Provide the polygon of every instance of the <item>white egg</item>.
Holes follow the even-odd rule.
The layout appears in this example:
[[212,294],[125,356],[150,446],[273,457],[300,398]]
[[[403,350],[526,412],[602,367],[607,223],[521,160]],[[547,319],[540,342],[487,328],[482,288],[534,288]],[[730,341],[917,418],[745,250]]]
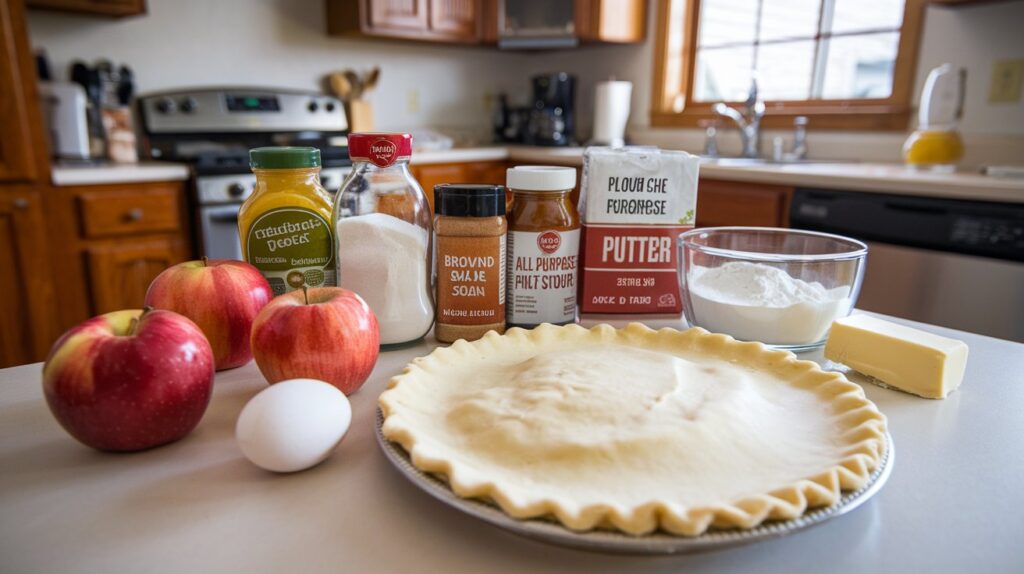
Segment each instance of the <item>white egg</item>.
[[294,472],[312,467],[328,457],[348,430],[351,420],[351,406],[346,396],[337,388],[323,381],[312,379],[290,379],[272,385],[252,398],[242,410],[236,425],[236,439],[244,455],[257,466],[274,472]]

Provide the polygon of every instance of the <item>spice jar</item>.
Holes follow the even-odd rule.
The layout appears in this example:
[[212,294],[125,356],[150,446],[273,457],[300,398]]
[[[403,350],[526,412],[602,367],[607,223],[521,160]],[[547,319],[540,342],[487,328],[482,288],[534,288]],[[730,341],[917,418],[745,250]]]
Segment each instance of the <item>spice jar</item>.
[[520,166],[507,170],[507,184],[513,193],[513,206],[509,221],[506,319],[508,325],[529,328],[545,323],[560,325],[574,322],[576,317],[576,302],[580,221],[576,206],[571,202],[570,195],[576,184],[576,170],[570,167]]
[[507,226],[505,215],[505,189],[499,185],[443,184],[434,187],[437,281],[437,310],[434,336],[441,342],[450,343],[459,339],[476,340],[492,329],[502,334],[505,329],[505,241]]
[[421,187],[411,174],[408,167],[412,149],[412,139],[409,134],[355,133],[348,136],[349,151],[354,167],[338,192],[334,213],[339,286],[355,292],[365,300],[378,318],[381,345],[395,345],[420,339],[429,331],[434,319],[432,275],[432,218],[427,200]]

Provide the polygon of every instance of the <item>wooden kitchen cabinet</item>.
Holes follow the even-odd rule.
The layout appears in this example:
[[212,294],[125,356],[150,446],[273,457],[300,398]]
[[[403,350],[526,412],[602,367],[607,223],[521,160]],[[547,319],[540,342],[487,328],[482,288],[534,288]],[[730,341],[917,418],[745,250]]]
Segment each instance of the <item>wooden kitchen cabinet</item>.
[[575,0],[575,17],[576,33],[580,40],[586,42],[619,43],[640,43],[645,40],[647,19],[647,0]]
[[85,247],[85,261],[91,296],[93,314],[100,314],[127,308],[141,308],[149,285],[156,276],[165,269],[188,258],[182,237],[161,236],[129,243],[102,243]]
[[[484,43],[495,45],[499,41],[500,0],[326,0],[328,34],[455,43]],[[574,4],[574,21],[575,33],[581,42],[620,43],[641,43],[646,38],[647,0],[572,0]]]
[[449,183],[494,184],[505,185],[507,163],[503,161],[483,161],[479,162],[445,163],[439,164],[413,164],[410,168],[413,175],[421,185],[433,210],[433,190],[435,185]]
[[31,8],[43,9],[102,16],[119,17],[141,15],[146,13],[146,0],[26,0],[27,5]]
[[789,223],[788,213],[793,191],[791,186],[751,183],[701,178],[699,182],[696,215],[696,227],[729,226],[737,225],[742,226],[788,227]]
[[0,274],[3,284],[0,300],[0,368],[42,360],[59,333],[53,281],[51,276],[47,237],[43,206],[39,191],[23,188],[0,190],[0,242],[4,243],[0,251]]
[[47,192],[47,217],[50,229],[54,231],[50,249],[52,256],[61,329],[66,329],[89,317],[120,309],[141,308],[146,290],[153,278],[167,267],[192,258],[190,229],[185,200],[186,192],[185,182],[147,182],[143,183],[52,187]]
[[454,37],[475,41],[481,39],[479,30],[481,13],[481,2],[477,0],[429,0],[430,7],[429,16],[431,30],[440,33],[448,34]]
[[21,0],[4,0],[0,5],[0,127],[0,182],[33,182],[45,180],[48,176],[48,153],[36,89],[35,66],[28,38],[24,7]]
[[459,43],[478,43],[481,38],[481,24],[482,0],[327,0],[326,7],[328,33],[332,35],[354,35],[368,37]]

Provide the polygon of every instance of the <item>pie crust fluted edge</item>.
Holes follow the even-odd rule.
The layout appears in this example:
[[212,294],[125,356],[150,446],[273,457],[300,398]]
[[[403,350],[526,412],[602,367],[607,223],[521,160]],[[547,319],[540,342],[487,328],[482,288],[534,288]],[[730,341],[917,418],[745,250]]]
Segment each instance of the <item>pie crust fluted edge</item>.
[[[886,419],[860,388],[840,373],[823,371],[816,362],[798,359],[792,352],[771,349],[760,343],[740,341],[696,327],[683,331],[667,328],[653,330],[640,323],[632,323],[620,330],[604,323],[588,329],[578,325],[556,326],[545,324],[531,330],[511,328],[503,336],[492,331],[473,343],[461,340],[449,347],[439,347],[425,357],[417,358],[390,381],[378,401],[384,417],[383,436],[403,446],[417,469],[444,477],[455,494],[464,498],[479,498],[494,502],[507,514],[517,519],[552,517],[571,530],[584,531],[597,528],[616,529],[631,535],[642,535],[660,529],[676,535],[699,536],[710,528],[753,528],[768,520],[796,519],[810,508],[828,506],[838,502],[842,492],[862,488],[881,462],[886,449]],[[532,345],[539,348],[553,340],[621,344],[644,348],[675,347],[695,349],[728,360],[733,360],[759,369],[768,369],[793,386],[810,390],[833,405],[833,418],[844,428],[840,436],[847,441],[841,462],[827,470],[764,494],[746,497],[730,504],[685,508],[667,501],[654,501],[630,508],[594,504],[575,510],[556,500],[546,499],[527,505],[518,504],[505,495],[499,483],[468,480],[458,461],[432,457],[417,448],[417,431],[407,425],[389,397],[403,384],[407,384],[448,363],[471,358],[476,360],[481,352],[493,353],[508,345]]]

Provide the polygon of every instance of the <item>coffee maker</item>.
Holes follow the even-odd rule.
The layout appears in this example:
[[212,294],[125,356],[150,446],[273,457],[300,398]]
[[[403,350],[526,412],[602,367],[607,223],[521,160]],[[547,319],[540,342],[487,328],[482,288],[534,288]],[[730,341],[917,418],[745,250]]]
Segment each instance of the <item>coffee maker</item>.
[[575,76],[562,72],[536,76],[532,78],[533,96],[533,106],[530,112],[523,143],[534,145],[549,146],[567,146],[573,144],[574,134],[574,112],[576,84]]

